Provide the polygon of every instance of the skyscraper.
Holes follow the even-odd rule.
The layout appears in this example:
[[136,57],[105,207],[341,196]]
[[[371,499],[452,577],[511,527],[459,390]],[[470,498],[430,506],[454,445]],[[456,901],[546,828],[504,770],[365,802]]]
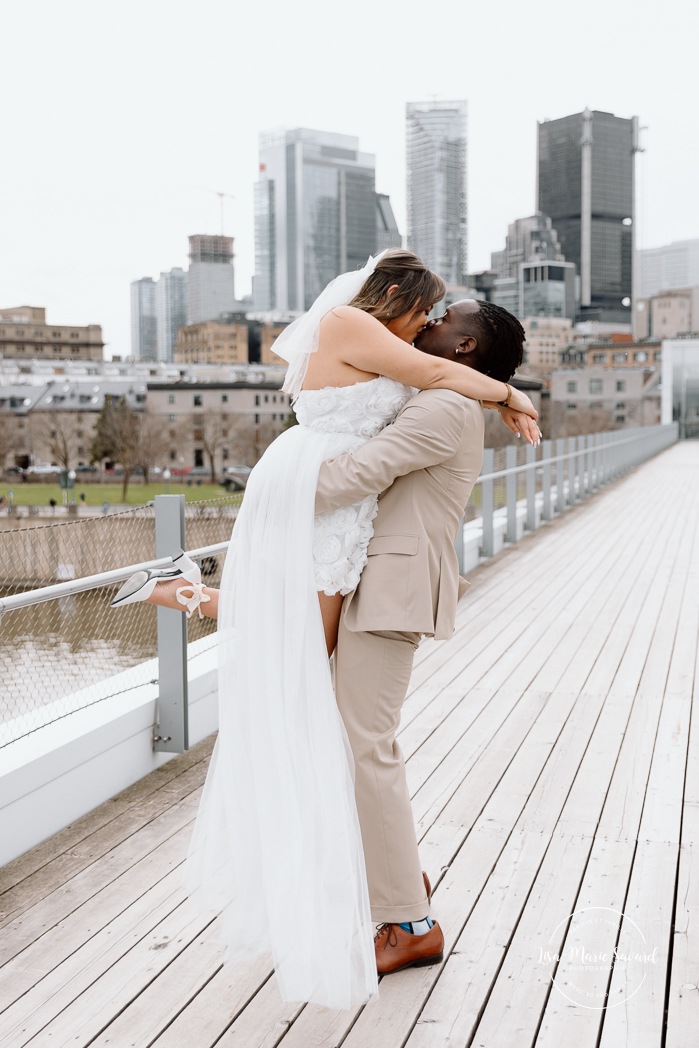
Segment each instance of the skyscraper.
[[233,237],[210,235],[194,235],[189,237],[190,265],[188,274],[187,307],[187,323],[191,324],[214,320],[223,313],[235,311],[237,306],[234,288]]
[[357,137],[300,128],[260,135],[259,179],[255,187],[255,275],[253,295],[256,309],[260,311],[302,311],[308,308],[327,283],[339,273],[361,266],[376,249],[378,220],[375,187],[375,157],[360,151]]
[[188,274],[180,268],[175,268],[161,273],[156,285],[157,341],[157,360],[170,363],[174,358],[174,350],[177,340],[178,329],[187,323],[187,290]]
[[505,249],[491,253],[491,267],[499,277],[513,277],[518,275],[520,263],[542,260],[564,261],[556,231],[549,217],[538,213],[537,214],[516,220],[508,226]]
[[467,103],[463,101],[407,102],[406,111],[407,133],[407,197],[408,247],[449,284],[464,284],[467,272],[468,241],[467,176]]
[[156,301],[156,284],[149,276],[131,283],[131,350],[132,356],[138,359],[149,360],[157,360],[157,324]]
[[638,148],[638,118],[624,119],[610,113],[586,110],[580,113],[538,123],[537,209],[552,219],[566,261],[575,263],[580,277],[582,318],[630,324],[633,287],[634,155]]

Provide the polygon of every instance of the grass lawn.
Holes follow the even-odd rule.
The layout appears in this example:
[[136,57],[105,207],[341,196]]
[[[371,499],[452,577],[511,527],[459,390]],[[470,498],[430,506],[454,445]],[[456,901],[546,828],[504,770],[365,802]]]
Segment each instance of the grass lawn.
[[[141,505],[151,500],[158,494],[185,494],[187,501],[196,501],[222,497],[226,496],[225,489],[219,485],[204,482],[200,485],[175,482],[175,477],[168,482],[167,491],[165,483],[151,483],[147,485],[131,482],[128,489],[126,505]],[[9,502],[8,491],[14,491],[14,505],[19,506],[48,506],[51,498],[55,499],[59,506],[63,504],[63,492],[58,482],[34,483],[20,483],[0,482],[0,495],[5,497],[5,506]],[[101,507],[105,501],[112,505],[122,505],[121,483],[82,483],[76,481],[75,488],[69,494],[69,501],[73,498],[79,503],[81,493],[85,493],[85,505]]]

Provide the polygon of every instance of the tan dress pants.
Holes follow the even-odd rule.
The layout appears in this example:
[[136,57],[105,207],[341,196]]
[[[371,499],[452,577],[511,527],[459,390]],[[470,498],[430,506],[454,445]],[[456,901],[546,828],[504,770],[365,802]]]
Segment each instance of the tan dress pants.
[[366,864],[372,919],[377,923],[397,923],[422,919],[429,913],[429,906],[424,887],[402,751],[395,738],[399,726],[401,709],[408,686],[420,634],[395,632],[352,632],[345,627],[342,615],[335,658],[335,681],[338,706],[346,728],[355,763],[355,791]]

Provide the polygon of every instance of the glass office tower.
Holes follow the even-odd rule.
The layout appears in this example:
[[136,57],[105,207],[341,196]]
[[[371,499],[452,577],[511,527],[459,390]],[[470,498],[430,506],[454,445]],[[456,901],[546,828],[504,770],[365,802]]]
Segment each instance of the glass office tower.
[[253,296],[256,311],[300,312],[308,308],[326,284],[339,273],[362,266],[377,246],[377,199],[375,191],[375,157],[359,151],[357,137],[305,129],[296,129],[260,135],[259,178],[255,188],[255,276]]
[[610,113],[587,110],[583,112],[538,124],[537,209],[552,219],[566,261],[575,263],[580,276],[581,318],[631,324],[633,284],[634,156],[638,148],[638,118],[619,118]]
[[408,247],[449,284],[464,285],[468,268],[467,147],[467,102],[461,101],[409,102],[406,107],[407,153],[407,201]]

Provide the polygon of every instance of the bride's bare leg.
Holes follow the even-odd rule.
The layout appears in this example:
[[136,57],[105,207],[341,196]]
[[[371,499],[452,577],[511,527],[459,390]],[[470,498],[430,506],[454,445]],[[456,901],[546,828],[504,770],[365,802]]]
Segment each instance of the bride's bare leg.
[[[336,645],[343,597],[340,593],[330,596],[320,592],[318,593],[328,656],[332,654]],[[169,581],[158,583],[146,601],[154,605],[166,607],[184,612],[184,606],[177,601],[176,592],[179,586],[183,584],[181,578]],[[207,602],[200,605],[203,617],[218,619],[218,609],[219,589],[204,586],[204,592],[212,598]]]
[[[180,578],[167,581],[159,582],[145,602],[183,612],[186,608],[177,600],[176,592],[179,587],[186,586],[186,581]],[[218,619],[218,607],[219,589],[203,586],[204,593],[210,596],[210,600],[200,604],[202,615],[209,618]]]
[[321,591],[318,594],[328,655],[332,655],[336,646],[338,634],[341,609],[344,597],[339,593],[329,596]]

